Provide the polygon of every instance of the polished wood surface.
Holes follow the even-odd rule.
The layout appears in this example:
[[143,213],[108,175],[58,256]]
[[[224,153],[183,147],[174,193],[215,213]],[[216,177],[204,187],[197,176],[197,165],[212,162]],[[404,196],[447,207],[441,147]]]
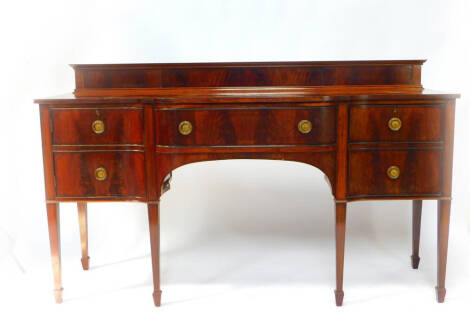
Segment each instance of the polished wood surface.
[[[56,173],[56,190],[57,198],[65,198],[69,197],[76,198],[116,197],[145,198],[146,194],[145,177],[145,158],[143,152],[121,151],[102,151],[97,150],[88,152],[54,151],[54,165]],[[106,179],[102,180],[97,179],[95,173],[98,168],[104,168],[107,174]]]
[[154,286],[153,297],[155,306],[161,306],[161,298],[162,292],[160,288],[160,235],[159,212],[159,203],[148,203],[148,214],[150,235],[151,249],[151,254],[153,273],[153,282]]
[[[428,105],[396,105],[390,104],[378,105],[371,105],[364,104],[351,107],[350,114],[350,142],[437,142],[442,141],[443,125],[442,118],[444,115],[444,104]],[[398,119],[400,123],[400,127],[397,131],[390,128],[389,123],[391,119]]]
[[270,159],[302,162],[320,169],[325,175],[335,201],[336,259],[336,305],[343,305],[343,277],[347,203],[359,200],[388,199],[413,200],[412,222],[412,267],[418,268],[422,200],[438,200],[438,273],[436,290],[438,302],[444,301],[452,176],[453,132],[456,94],[425,90],[421,84],[421,70],[424,60],[234,63],[74,65],[76,86],[74,94],[36,100],[40,107],[46,198],[56,297],[61,302],[62,294],[59,231],[59,202],[78,201],[83,269],[89,268],[86,203],[90,201],[138,201],[147,203],[154,288],[153,297],[155,306],[161,305],[160,268],[160,230],[159,211],[161,195],[169,189],[172,171],[180,166],[201,161],[232,159]]
[[438,200],[438,240],[437,263],[438,268],[437,273],[437,280],[436,293],[437,301],[440,303],[444,302],[445,297],[446,293],[445,283],[446,275],[447,257],[448,243],[449,231],[450,215],[451,201],[447,199],[442,200]]
[[[157,117],[158,127],[156,131],[157,137],[157,146],[238,146],[261,145],[321,145],[334,144],[336,139],[335,108],[327,106],[323,107],[310,107],[286,108],[271,106],[260,107],[246,106],[228,106],[220,109],[209,106],[183,109],[165,108]],[[182,136],[178,129],[178,125],[184,121],[190,122],[193,128],[190,134]],[[299,132],[298,125],[303,119],[312,123],[312,129],[307,133]]]
[[115,88],[160,88],[183,87],[232,87],[261,86],[265,87],[276,86],[330,86],[353,85],[400,85],[421,86],[421,66],[424,60],[411,60],[407,61],[377,61],[309,62],[247,63],[204,63],[182,64],[119,64],[97,65],[72,65],[75,71],[76,87],[76,93],[84,89]]
[[[442,159],[442,149],[422,148],[414,148],[404,149],[366,149],[350,150],[349,157],[348,190],[349,198],[375,197],[386,196],[441,196],[442,171],[441,167]],[[395,166],[399,168],[400,174],[397,179],[392,179],[387,175],[387,171],[391,166]]]
[[347,204],[344,202],[337,202],[335,205],[336,212],[335,213],[335,225],[336,247],[336,281],[335,298],[337,306],[342,306],[344,296],[343,285],[344,258],[345,246],[346,219],[346,210]]
[[77,202],[78,215],[79,219],[80,236],[82,256],[81,260],[82,266],[84,270],[88,270],[89,266],[88,245],[88,229],[87,206],[87,202]]
[[[52,123],[53,145],[101,145],[110,144],[143,146],[143,113],[142,108],[61,108],[56,109],[52,109]],[[93,129],[93,123],[97,121],[101,121],[103,125],[103,129],[101,133],[96,133]]]
[[420,260],[419,253],[420,238],[421,226],[422,202],[422,200],[413,200],[412,209],[412,251],[411,260],[413,269],[418,269],[419,264]]

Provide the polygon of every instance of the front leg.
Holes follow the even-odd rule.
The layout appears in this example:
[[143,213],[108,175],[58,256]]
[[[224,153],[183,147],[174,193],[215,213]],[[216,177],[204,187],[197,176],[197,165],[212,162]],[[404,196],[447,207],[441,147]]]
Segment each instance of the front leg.
[[437,278],[436,295],[438,303],[443,303],[446,295],[445,282],[446,275],[447,255],[448,246],[449,226],[450,218],[451,200],[447,199],[443,200],[438,200],[438,258],[437,262],[438,266],[437,271]]
[[48,224],[50,244],[52,261],[52,265],[54,282],[54,295],[56,303],[62,303],[62,291],[63,291],[61,279],[61,269],[60,234],[59,203],[46,203],[47,212]]
[[83,269],[88,271],[89,267],[89,263],[88,246],[88,233],[87,210],[87,202],[78,202],[77,205],[79,220],[80,235],[81,243],[81,249],[82,255],[81,260]]
[[343,287],[343,278],[344,260],[345,238],[346,209],[347,205],[346,202],[336,202],[335,206],[336,212],[335,217],[336,221],[335,225],[336,245],[336,284],[335,297],[337,306],[342,306],[344,294]]
[[422,204],[422,200],[413,200],[412,219],[412,251],[411,260],[413,269],[417,269],[420,261],[419,252],[420,236],[421,224]]
[[153,274],[153,278],[154,290],[153,295],[154,303],[157,307],[161,305],[161,296],[162,292],[160,289],[160,237],[159,214],[159,206],[158,201],[154,203],[148,203],[148,214],[150,235],[151,249],[151,254]]

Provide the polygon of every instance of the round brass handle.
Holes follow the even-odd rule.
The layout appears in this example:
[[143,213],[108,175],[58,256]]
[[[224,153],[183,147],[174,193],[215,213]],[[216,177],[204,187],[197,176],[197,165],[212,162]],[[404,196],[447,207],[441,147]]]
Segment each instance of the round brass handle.
[[103,167],[98,167],[95,171],[95,176],[96,180],[101,181],[102,181],[106,180],[107,176],[107,172],[105,168]]
[[300,132],[304,134],[310,133],[312,129],[312,123],[308,120],[301,120],[298,124],[298,128],[299,132]]
[[92,129],[95,134],[100,134],[104,132],[105,128],[104,122],[101,120],[95,120],[92,124]]
[[183,135],[188,135],[191,133],[193,128],[192,124],[188,121],[183,121],[179,124],[178,128],[179,132]]
[[387,170],[387,174],[389,178],[393,180],[398,179],[400,175],[400,171],[399,167],[395,166],[390,166]]
[[396,117],[393,117],[389,119],[388,125],[389,129],[393,131],[399,131],[402,125],[401,119]]

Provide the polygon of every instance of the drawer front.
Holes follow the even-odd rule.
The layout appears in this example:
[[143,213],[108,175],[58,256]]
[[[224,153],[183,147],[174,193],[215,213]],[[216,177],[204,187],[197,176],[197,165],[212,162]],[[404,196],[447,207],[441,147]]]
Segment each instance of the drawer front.
[[146,197],[144,158],[144,154],[139,152],[54,152],[54,164],[56,176],[56,189],[58,197]]
[[421,141],[438,141],[442,140],[443,123],[443,105],[357,105],[350,108],[349,138],[350,142],[385,142],[389,141],[394,142]]
[[52,109],[53,144],[58,145],[77,145],[124,144],[143,145],[143,113],[142,109],[134,108],[121,108],[117,109],[101,108],[82,108],[78,109]]
[[196,109],[166,109],[157,111],[157,144],[172,146],[231,146],[242,145],[246,146],[253,145],[309,145],[334,144],[336,139],[336,109],[332,107],[304,107],[300,108],[264,108]]
[[375,150],[353,151],[349,153],[349,162],[348,193],[350,197],[375,196],[382,196],[435,195],[439,195],[441,191],[441,165],[442,151],[438,149],[413,149],[411,150]]

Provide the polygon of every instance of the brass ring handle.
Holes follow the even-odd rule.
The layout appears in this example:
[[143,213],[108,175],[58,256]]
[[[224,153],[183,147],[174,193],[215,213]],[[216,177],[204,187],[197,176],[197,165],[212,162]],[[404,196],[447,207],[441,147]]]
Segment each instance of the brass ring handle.
[[307,134],[311,132],[312,128],[312,123],[308,120],[301,120],[298,124],[298,128],[299,132],[304,133],[302,134]]
[[98,167],[95,171],[95,176],[96,180],[101,181],[107,180],[106,179],[108,175],[106,169],[103,167]]
[[179,123],[178,129],[181,134],[184,135],[189,135],[192,131],[193,127],[191,123],[188,121],[181,121],[183,122]]
[[393,180],[398,179],[400,175],[400,171],[399,167],[395,166],[390,166],[387,170],[387,174],[389,178]]
[[104,122],[101,120],[95,120],[92,124],[92,129],[95,134],[100,134],[104,132],[105,128]]
[[388,125],[389,129],[393,131],[399,131],[402,125],[401,119],[397,117],[393,117],[389,119]]

